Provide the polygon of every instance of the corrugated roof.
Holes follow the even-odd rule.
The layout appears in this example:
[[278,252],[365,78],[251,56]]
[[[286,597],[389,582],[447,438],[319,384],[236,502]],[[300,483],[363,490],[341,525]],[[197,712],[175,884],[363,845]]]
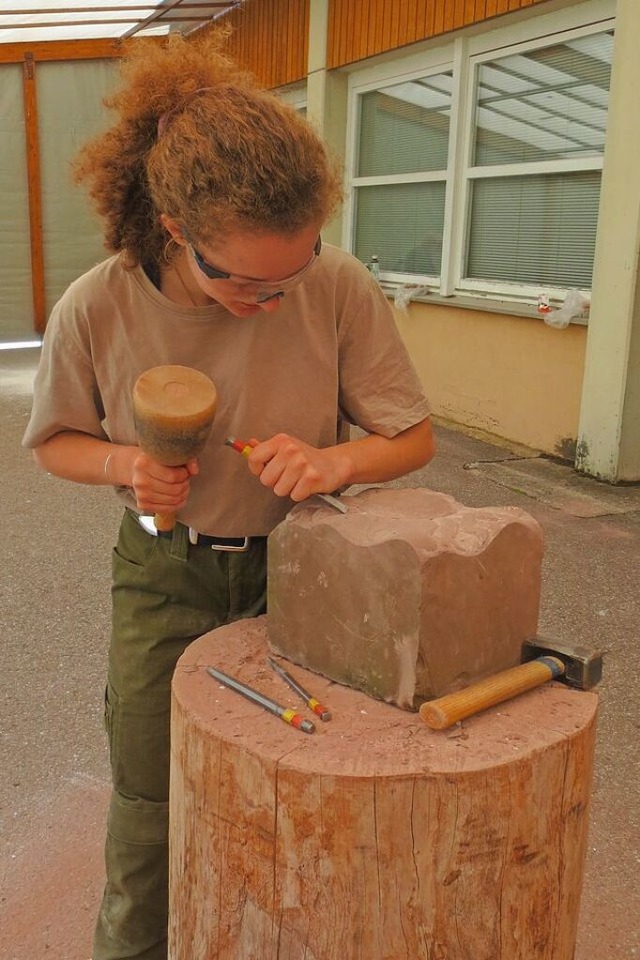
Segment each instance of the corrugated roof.
[[8,9],[0,9],[0,43],[98,39],[121,39],[131,36],[154,36],[176,31],[187,33],[225,14],[241,4],[244,0],[228,0],[224,2],[209,2],[205,0],[119,0],[5,0]]

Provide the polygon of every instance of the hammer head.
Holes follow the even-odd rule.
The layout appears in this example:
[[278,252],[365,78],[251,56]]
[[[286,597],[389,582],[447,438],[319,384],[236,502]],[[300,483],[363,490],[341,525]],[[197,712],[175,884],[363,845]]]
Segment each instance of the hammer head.
[[133,388],[133,401],[134,419],[140,447],[157,461],[168,466],[178,466],[197,456],[205,445],[209,435],[217,405],[217,393],[214,385],[207,375],[197,370],[179,365],[162,365],[151,368],[139,376]]
[[603,660],[601,652],[588,649],[570,642],[561,641],[543,637],[537,637],[526,640],[523,644],[522,653],[522,661],[526,662],[542,656],[552,656],[564,662],[565,674],[557,679],[563,680],[569,685],[578,689],[587,690],[595,686],[602,679],[602,666]]

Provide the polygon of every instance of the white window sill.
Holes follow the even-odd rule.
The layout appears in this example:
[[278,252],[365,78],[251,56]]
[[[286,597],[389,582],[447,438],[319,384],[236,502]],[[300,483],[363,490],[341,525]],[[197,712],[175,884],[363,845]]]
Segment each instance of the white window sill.
[[[546,314],[538,312],[536,303],[506,298],[502,299],[496,296],[484,297],[460,294],[444,297],[436,292],[429,292],[411,299],[410,303],[434,304],[441,306],[449,306],[458,308],[519,317],[544,320]],[[386,296],[393,302],[395,297],[395,293],[401,284],[387,282],[383,280],[380,284]],[[572,319],[569,323],[584,326],[588,326],[588,314],[581,314]],[[552,311],[560,307],[561,303],[552,303]]]

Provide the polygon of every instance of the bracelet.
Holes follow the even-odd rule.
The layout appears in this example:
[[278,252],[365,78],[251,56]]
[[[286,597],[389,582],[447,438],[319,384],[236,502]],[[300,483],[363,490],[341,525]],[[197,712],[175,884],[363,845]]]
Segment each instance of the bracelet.
[[113,453],[112,451],[108,453],[104,463],[104,476],[107,483],[109,483],[108,472],[108,466]]

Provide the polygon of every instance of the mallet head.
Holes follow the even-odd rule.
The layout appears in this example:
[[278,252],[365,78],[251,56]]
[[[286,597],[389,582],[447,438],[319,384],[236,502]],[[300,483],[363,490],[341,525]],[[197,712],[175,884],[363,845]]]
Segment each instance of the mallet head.
[[564,674],[559,678],[569,685],[578,689],[587,690],[597,685],[602,677],[602,669],[603,659],[601,651],[591,650],[573,643],[544,637],[535,637],[525,641],[522,650],[522,659],[524,663],[542,656],[551,656],[561,660],[564,665]]
[[[137,378],[133,390],[133,405],[134,419],[140,448],[157,462],[166,466],[180,466],[199,455],[208,439],[217,405],[217,391],[209,377],[200,371],[180,365],[161,365],[148,369]],[[170,532],[176,524],[175,515],[171,513],[156,514],[155,524],[158,531]]]
[[134,419],[140,447],[158,462],[167,466],[180,466],[198,455],[204,447],[209,436],[218,400],[216,388],[208,376],[198,370],[180,365],[161,365],[149,369],[139,376],[133,388],[133,403]]

